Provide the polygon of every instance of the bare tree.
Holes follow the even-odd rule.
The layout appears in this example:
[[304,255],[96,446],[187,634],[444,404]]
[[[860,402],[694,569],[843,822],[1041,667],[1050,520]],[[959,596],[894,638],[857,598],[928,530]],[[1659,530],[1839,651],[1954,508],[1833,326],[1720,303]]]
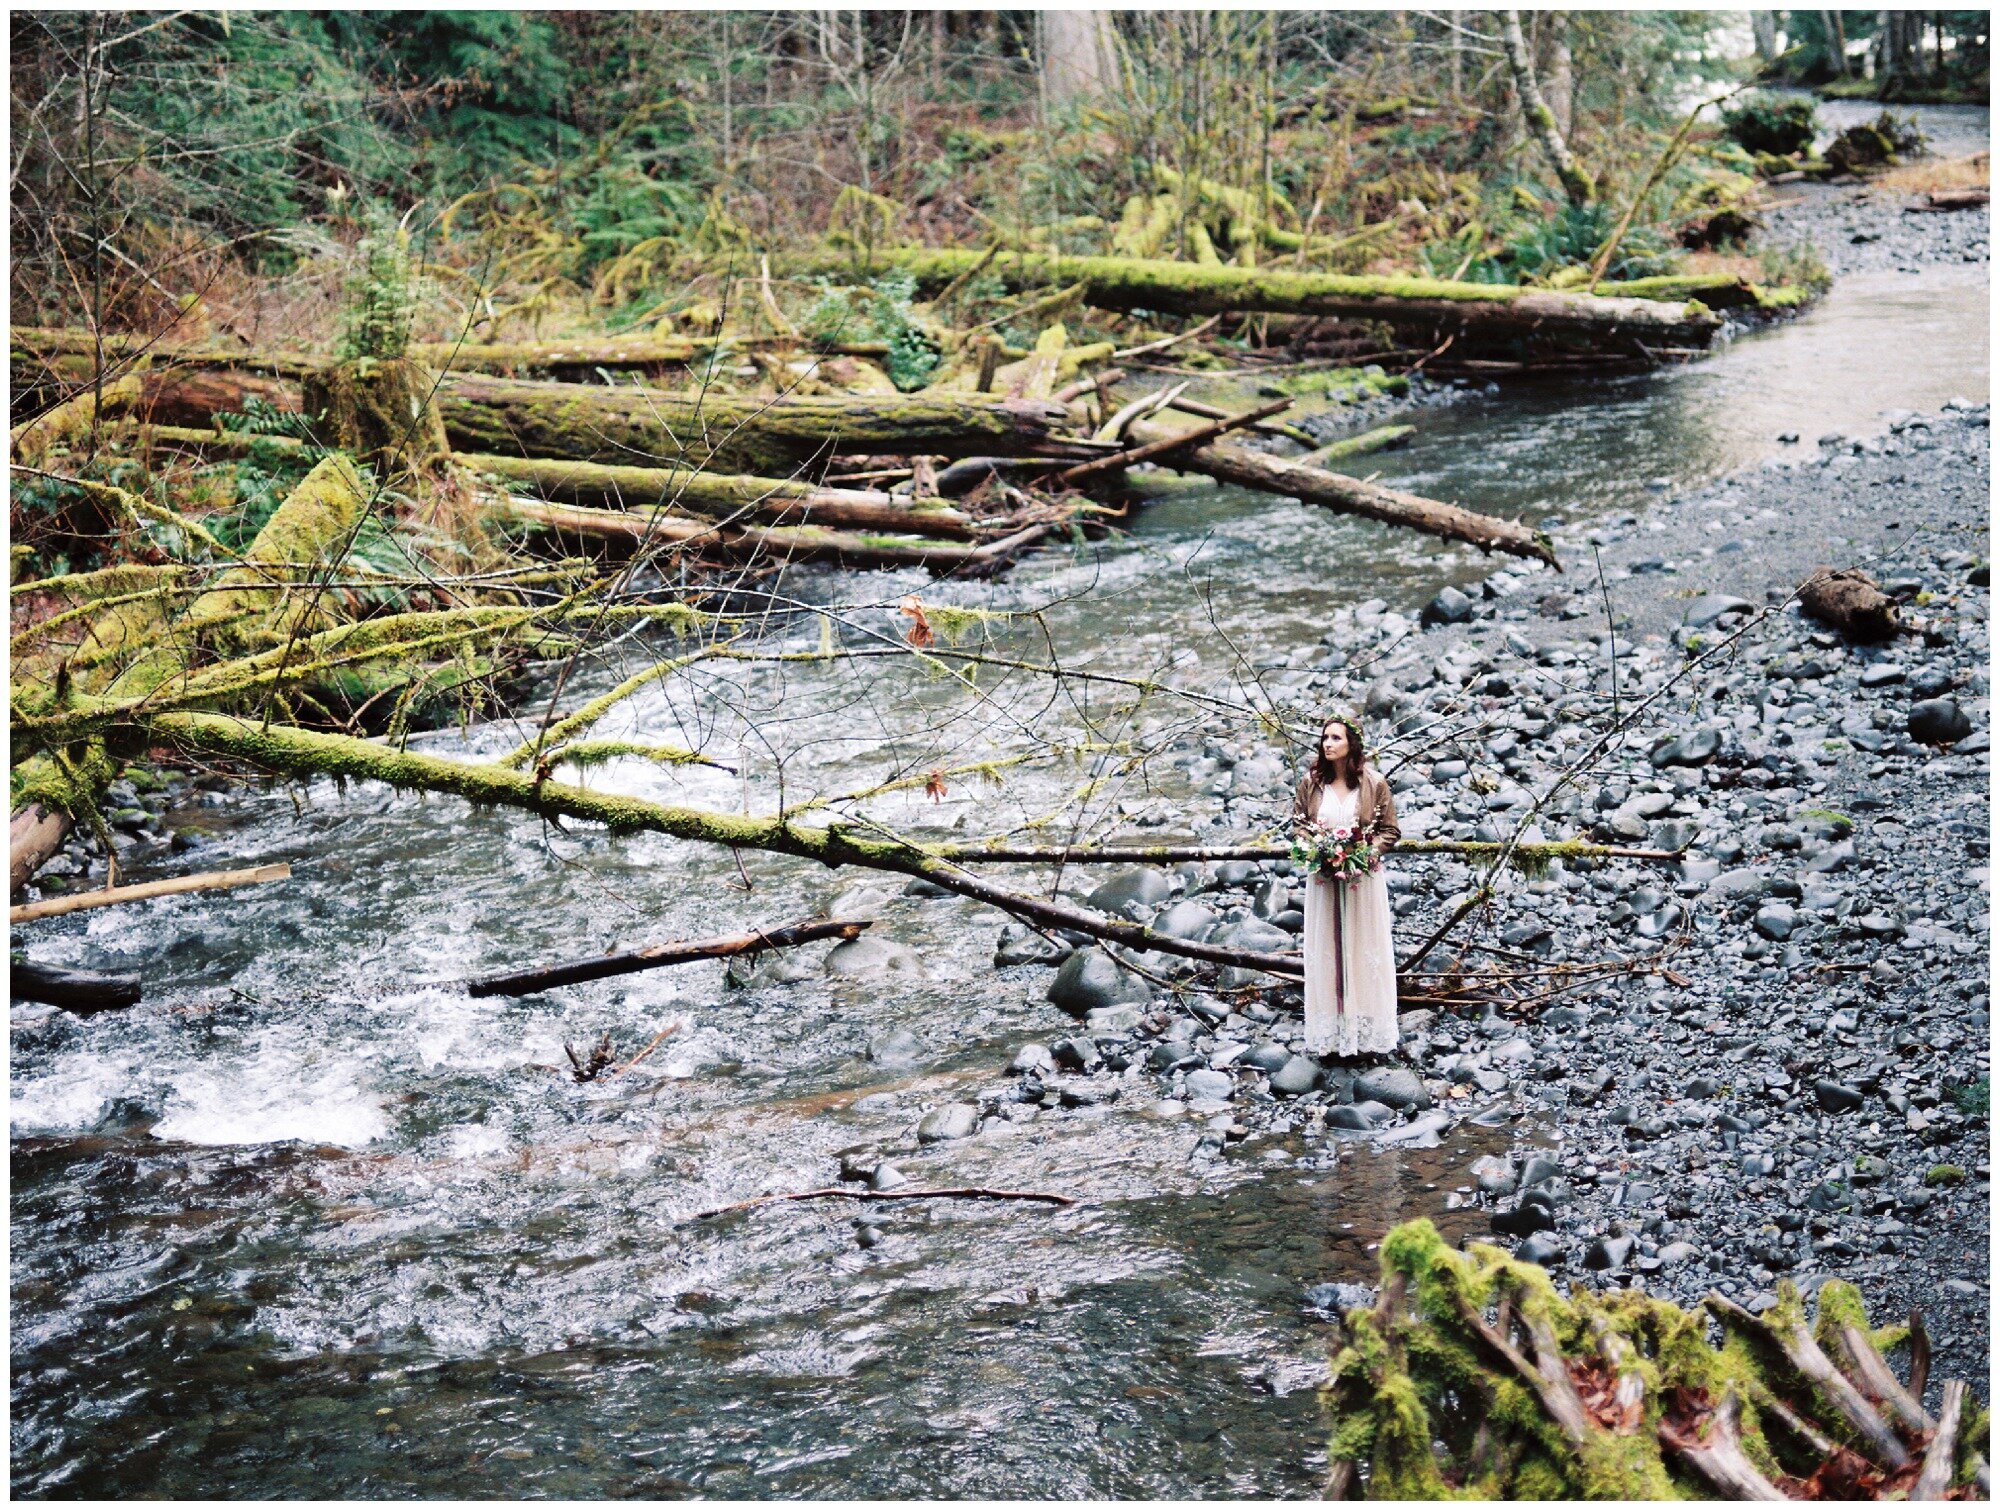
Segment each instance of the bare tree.
[[1595,182],[1574,155],[1539,84],[1530,51],[1523,35],[1518,10],[1502,11],[1502,41],[1520,100],[1521,114],[1529,132],[1547,156],[1571,204],[1588,204],[1595,196]]

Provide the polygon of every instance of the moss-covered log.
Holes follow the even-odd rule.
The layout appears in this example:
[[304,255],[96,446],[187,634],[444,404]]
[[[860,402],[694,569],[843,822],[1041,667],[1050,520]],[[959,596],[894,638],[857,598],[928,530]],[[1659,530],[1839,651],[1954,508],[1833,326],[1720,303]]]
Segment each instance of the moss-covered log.
[[138,378],[127,375],[107,383],[101,388],[85,388],[42,414],[10,429],[10,445],[13,456],[27,465],[38,465],[57,445],[73,446],[85,438],[100,422],[125,411],[140,398],[141,388]]
[[829,527],[965,540],[980,534],[980,523],[949,506],[923,507],[880,491],[815,486],[799,480],[725,475],[679,469],[620,466],[541,458],[517,458],[457,452],[454,459],[473,471],[529,487],[548,500],[584,507],[620,509],[665,508],[676,514],[777,524],[816,524]]
[[186,628],[195,635],[219,631],[225,640],[239,645],[253,638],[236,625],[247,616],[259,616],[262,632],[286,636],[298,629],[323,628],[332,621],[318,592],[293,593],[292,585],[306,580],[316,565],[339,560],[351,547],[370,497],[355,465],[341,454],[325,456],[291,492],[245,551],[242,565],[231,569],[189,606]]
[[[888,354],[887,342],[810,342],[792,338],[746,336],[714,337],[650,337],[640,340],[587,336],[571,341],[509,343],[445,342],[411,344],[409,357],[437,371],[572,377],[583,377],[597,370],[659,372],[710,359],[718,349],[752,351],[798,347],[802,352],[879,358]],[[320,369],[325,359],[312,354],[264,349],[253,350],[126,333],[107,333],[104,348],[107,358],[126,362],[147,356],[159,365],[250,370],[299,380]],[[58,328],[16,327],[9,332],[14,360],[91,359],[96,347],[90,331]],[[57,367],[58,372],[83,370]]]
[[344,777],[463,797],[467,800],[600,824],[616,832],[656,832],[699,843],[789,855],[833,867],[856,866],[918,877],[1042,927],[1074,930],[1126,947],[1297,977],[1299,957],[1240,950],[1162,935],[1146,927],[1060,902],[1011,892],[870,825],[803,826],[783,816],[762,818],[668,805],[637,797],[587,789],[494,764],[466,762],[220,713],[177,712],[136,719],[126,732],[133,740],[170,743],[192,755],[234,760],[270,775],[303,779],[319,776]]
[[1402,447],[1417,431],[1413,425],[1391,425],[1377,428],[1318,447],[1305,455],[1292,459],[1297,465],[1319,467],[1331,462]]
[[1796,1289],[1781,1280],[1778,1304],[1761,1320],[1716,1296],[1704,1305],[1724,1329],[1720,1348],[1709,1343],[1711,1318],[1636,1291],[1558,1294],[1545,1272],[1487,1244],[1451,1249],[1426,1219],[1393,1229],[1380,1245],[1382,1283],[1377,1304],[1348,1309],[1324,1400],[1331,1418],[1329,1499],[1887,1499],[1981,1484],[1988,1418],[1890,1423],[1851,1375],[1828,1361],[1816,1338],[1837,1335],[1886,1375],[1880,1353],[1900,1330],[1871,1332],[1854,1287],[1831,1280],[1819,1291],[1817,1324],[1809,1327]]
[[[1546,535],[1527,526],[1218,441],[1172,453],[1166,463],[1176,469],[1201,473],[1224,483],[1297,499],[1314,505],[1470,544],[1485,552],[1497,551],[1545,562],[1560,569],[1560,563]],[[1156,421],[1135,421],[1128,427],[1128,438],[1142,443],[1171,437],[1175,432]]]
[[1068,414],[1053,402],[925,393],[874,397],[767,397],[687,394],[469,377],[447,383],[439,405],[452,446],[459,451],[635,464],[671,462],[723,472],[783,476],[818,465],[835,453],[910,455],[1073,455],[1082,460],[1095,451],[1059,439]]
[[1053,528],[1053,523],[1037,523],[980,546],[941,543],[919,537],[876,536],[834,531],[818,525],[765,527],[689,519],[660,509],[604,510],[515,498],[494,507],[496,515],[515,519],[566,540],[577,540],[626,554],[642,549],[681,546],[705,556],[734,561],[822,563],[857,569],[889,569],[918,566],[937,574],[980,575],[1003,566],[1013,554]]
[[[1412,277],[1320,274],[1118,257],[1061,257],[1004,252],[995,255],[985,270],[1017,288],[1082,283],[1089,303],[1102,308],[1193,314],[1240,313],[1296,314],[1383,322],[1405,336],[1434,344],[1451,335],[1462,348],[1508,347],[1530,336],[1590,350],[1639,354],[1658,348],[1705,347],[1721,327],[1718,316],[1698,305]],[[928,288],[947,284],[985,254],[953,249],[903,248],[878,252],[874,266],[904,270]]]

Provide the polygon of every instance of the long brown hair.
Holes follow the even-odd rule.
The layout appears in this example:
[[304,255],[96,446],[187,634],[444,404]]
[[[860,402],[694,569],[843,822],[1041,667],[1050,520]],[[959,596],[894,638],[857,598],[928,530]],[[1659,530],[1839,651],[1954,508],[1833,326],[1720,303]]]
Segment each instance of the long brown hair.
[[[1344,777],[1349,786],[1358,791],[1361,787],[1365,758],[1364,744],[1358,723],[1350,718],[1335,716],[1325,719],[1297,797],[1298,816],[1309,818],[1316,812],[1321,791],[1337,776]],[[1348,736],[1349,747],[1347,756],[1340,763],[1328,762],[1323,753],[1325,730],[1337,724],[1344,728]]]
[[[1325,786],[1339,777],[1351,788],[1359,789],[1365,762],[1365,754],[1362,733],[1357,723],[1350,719],[1334,716],[1326,719],[1321,728],[1311,768],[1312,779],[1317,786]],[[1330,761],[1324,756],[1324,735],[1334,725],[1342,726],[1348,737],[1347,755],[1338,763]]]

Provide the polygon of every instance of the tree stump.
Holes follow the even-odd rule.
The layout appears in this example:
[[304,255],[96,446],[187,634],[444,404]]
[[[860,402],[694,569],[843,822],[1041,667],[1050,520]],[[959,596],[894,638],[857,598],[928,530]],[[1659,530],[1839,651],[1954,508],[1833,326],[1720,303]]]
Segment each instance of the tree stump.
[[[1780,1281],[1777,1304],[1759,1317],[1715,1294],[1690,1312],[1639,1291],[1558,1294],[1546,1273],[1486,1244],[1453,1251],[1426,1219],[1395,1228],[1381,1243],[1382,1286],[1376,1306],[1350,1308],[1324,1397],[1333,1423],[1327,1497],[1531,1499],[1803,1499],[1968,1498],[1985,1493],[1988,1415],[1950,1381],[1937,1419],[1920,1405],[1930,1352],[1918,1316],[1908,1326],[1870,1330],[1857,1290],[1842,1281],[1825,1283],[1811,1325],[1795,1287]],[[1911,1346],[1912,1381],[1906,1390],[1881,1355],[1906,1341]]]
[[1839,569],[1820,567],[1801,586],[1798,593],[1802,611],[1857,642],[1878,643],[1893,640],[1901,631],[1896,602],[1882,591],[1865,571],[1857,568]]
[[362,359],[324,367],[303,380],[303,405],[321,442],[347,451],[361,459],[382,462],[399,471],[417,471],[448,461],[450,449],[436,401],[440,375],[411,358]]

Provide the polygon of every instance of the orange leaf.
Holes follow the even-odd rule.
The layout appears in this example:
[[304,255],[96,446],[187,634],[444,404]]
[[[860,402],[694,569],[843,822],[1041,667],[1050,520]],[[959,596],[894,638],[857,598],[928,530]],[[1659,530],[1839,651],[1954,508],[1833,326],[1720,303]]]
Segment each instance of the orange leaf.
[[935,802],[941,801],[948,791],[945,780],[945,774],[943,768],[936,768],[929,773],[924,792]]
[[911,617],[913,621],[907,636],[909,643],[916,648],[929,648],[934,642],[935,637],[922,604],[917,596],[910,595],[903,598],[900,605],[901,612]]

